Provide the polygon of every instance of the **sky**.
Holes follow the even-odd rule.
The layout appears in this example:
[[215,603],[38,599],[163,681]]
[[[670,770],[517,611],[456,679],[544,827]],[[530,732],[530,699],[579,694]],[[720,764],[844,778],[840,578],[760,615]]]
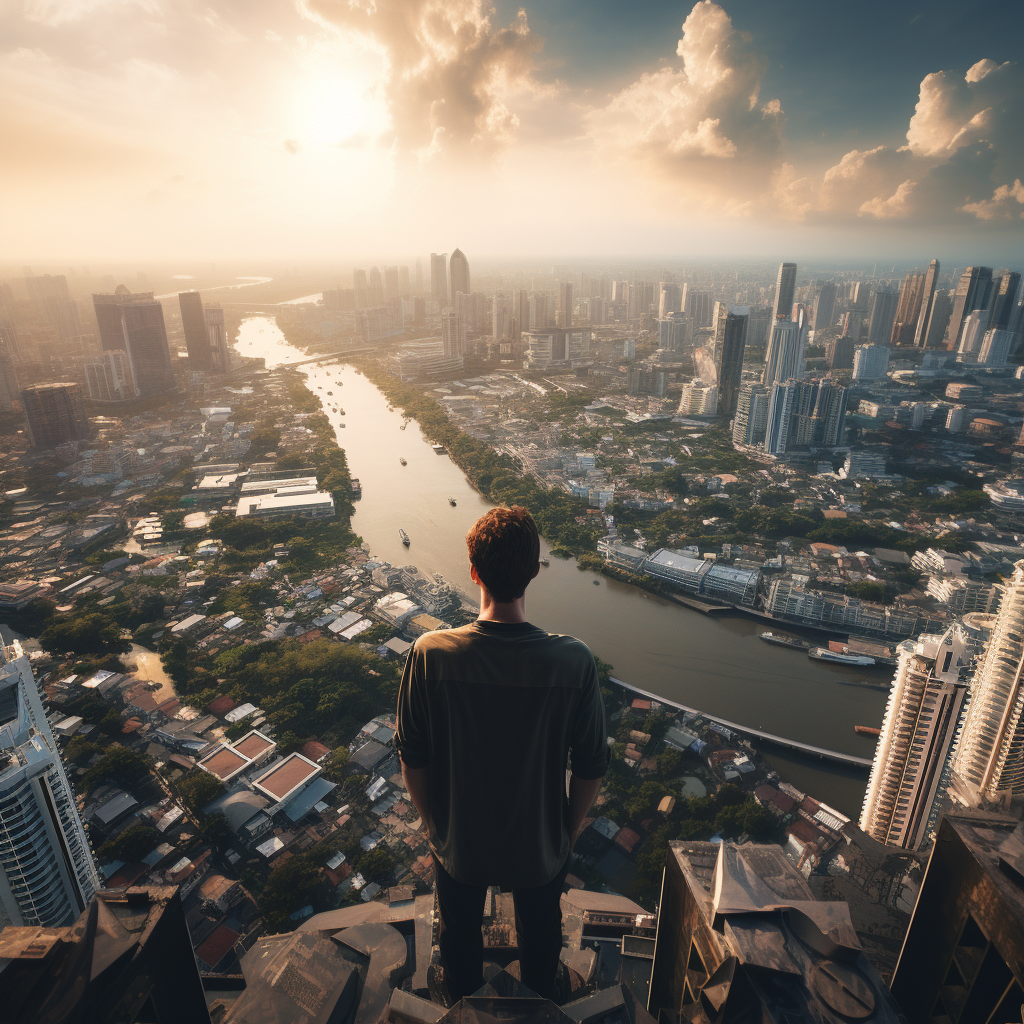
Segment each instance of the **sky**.
[[0,6],[0,191],[4,201],[0,256],[8,260],[223,259],[396,259],[457,247],[476,257],[887,258],[1020,264],[1024,229],[1024,5],[1017,0],[988,2],[735,0],[689,2],[566,0],[526,3],[449,0],[11,0]]

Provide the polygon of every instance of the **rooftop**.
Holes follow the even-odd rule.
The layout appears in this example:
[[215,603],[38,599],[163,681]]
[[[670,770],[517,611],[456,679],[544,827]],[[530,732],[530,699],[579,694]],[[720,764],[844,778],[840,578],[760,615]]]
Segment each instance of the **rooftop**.
[[279,802],[284,800],[302,785],[321,772],[321,768],[298,752],[291,754],[255,780],[253,784],[256,788]]

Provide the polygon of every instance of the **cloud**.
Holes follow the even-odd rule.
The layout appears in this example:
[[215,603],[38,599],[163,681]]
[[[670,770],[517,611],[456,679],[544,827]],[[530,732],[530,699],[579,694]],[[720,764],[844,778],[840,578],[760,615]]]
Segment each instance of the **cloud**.
[[517,133],[520,118],[510,106],[516,93],[533,88],[534,59],[544,43],[529,27],[524,9],[508,27],[496,28],[491,23],[492,8],[482,0],[304,0],[302,10],[307,16],[342,35],[358,35],[384,58],[384,69],[380,86],[390,118],[395,152],[425,161],[441,153],[494,152],[510,145]]
[[675,51],[683,65],[645,73],[590,115],[591,133],[605,151],[641,161],[662,176],[702,194],[706,202],[737,201],[736,190],[765,189],[779,160],[784,116],[780,99],[759,102],[760,83],[768,62],[753,47],[749,36],[736,30],[727,12],[710,0],[700,0],[686,18]]
[[995,190],[991,199],[968,204],[962,207],[960,211],[975,215],[979,220],[987,221],[1024,219],[1024,186],[1019,178],[1011,185],[1002,185]]

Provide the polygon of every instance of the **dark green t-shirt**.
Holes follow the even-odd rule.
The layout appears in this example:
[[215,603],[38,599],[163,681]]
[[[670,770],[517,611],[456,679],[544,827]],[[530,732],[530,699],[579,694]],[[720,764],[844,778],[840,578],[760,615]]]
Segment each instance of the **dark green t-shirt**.
[[472,885],[540,886],[551,880],[564,863],[570,848],[566,768],[585,780],[604,777],[609,759],[605,716],[594,658],[586,645],[572,637],[550,634],[528,623],[499,623],[479,620],[464,627],[427,633],[416,641],[406,663],[398,701],[397,741],[403,762],[412,768],[429,767],[432,848],[446,871],[456,880]]

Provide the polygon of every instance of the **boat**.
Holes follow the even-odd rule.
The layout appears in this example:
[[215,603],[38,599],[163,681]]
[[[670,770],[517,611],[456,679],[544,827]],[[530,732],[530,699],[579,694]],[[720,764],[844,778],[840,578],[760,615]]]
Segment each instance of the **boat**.
[[402,544],[407,547],[410,546],[410,539],[408,535],[404,529],[399,528],[399,534]]
[[855,725],[854,729],[856,733],[864,735],[876,736],[876,737],[880,735],[880,729],[876,727],[865,726],[861,725]]
[[592,581],[593,583],[593,585],[598,586],[600,585],[600,581],[596,579]]
[[887,682],[860,681],[840,679],[836,681],[843,685],[854,686],[872,689],[882,691],[889,691],[891,684]]
[[352,478],[350,482],[351,491],[351,495],[354,500],[361,498],[362,494],[360,480],[357,478]]
[[810,643],[799,638],[783,634],[774,633],[770,631],[760,633],[761,639],[769,643],[792,648],[805,650],[810,647]]
[[330,389],[327,393],[328,396],[333,396],[333,391],[330,391]]
[[548,558],[542,556],[539,560],[542,566],[549,566],[550,562]]
[[868,666],[875,664],[875,659],[865,655],[843,653],[820,647],[813,647],[808,652],[809,657],[816,659],[845,665]]
[[400,426],[400,430],[405,430],[407,426],[408,425],[404,423]]
[[453,496],[449,496],[448,498],[448,502],[450,506],[455,507],[457,503]]
[[407,465],[407,461],[404,457],[400,457],[400,463],[403,467]]
[[439,455],[446,454],[447,450],[445,446],[440,444],[433,444],[432,448],[435,453]]

